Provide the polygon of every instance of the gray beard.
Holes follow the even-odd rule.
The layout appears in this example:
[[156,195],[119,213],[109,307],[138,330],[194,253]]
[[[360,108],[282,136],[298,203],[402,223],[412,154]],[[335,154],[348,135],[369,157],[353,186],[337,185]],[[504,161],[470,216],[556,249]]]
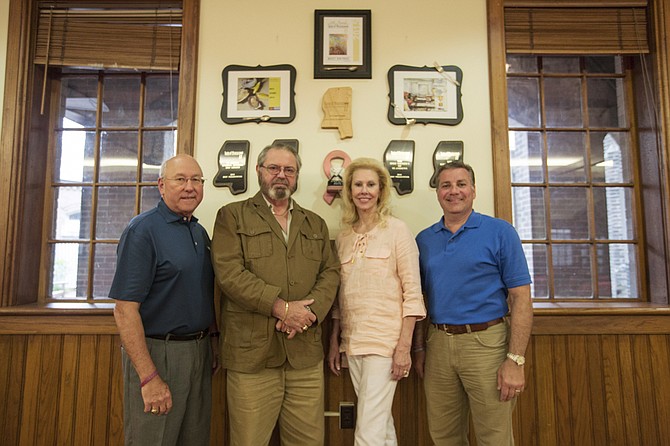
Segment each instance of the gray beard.
[[292,195],[290,189],[286,188],[270,188],[268,192],[269,197],[274,200],[283,200],[288,198]]
[[281,183],[277,183],[278,186],[280,184],[285,187],[279,188],[275,188],[271,183],[271,181],[267,183],[263,182],[262,178],[259,176],[258,181],[261,191],[264,195],[272,200],[280,200],[289,199],[292,195],[297,189],[297,181],[293,188],[287,183],[283,184]]
[[261,186],[264,194],[268,197],[273,200],[284,200],[290,198],[294,190],[293,191],[287,183],[284,188],[276,188],[269,185],[265,187]]

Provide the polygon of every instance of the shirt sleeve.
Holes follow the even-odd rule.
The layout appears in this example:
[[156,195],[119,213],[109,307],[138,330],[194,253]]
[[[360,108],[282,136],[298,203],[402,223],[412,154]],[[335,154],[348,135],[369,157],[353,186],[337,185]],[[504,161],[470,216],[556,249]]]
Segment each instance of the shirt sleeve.
[[144,302],[150,291],[156,271],[156,253],[150,237],[141,227],[129,226],[122,235],[117,248],[117,260],[116,269],[109,295],[112,299],[140,302]]
[[512,225],[506,224],[502,234],[501,257],[500,271],[502,280],[506,288],[513,288],[524,285],[528,285],[532,282],[522,244],[517,232]]
[[415,316],[420,320],[424,319],[426,315],[426,311],[421,290],[421,283],[419,263],[419,253],[416,242],[410,230],[404,222],[397,220],[398,224],[395,233],[397,272],[401,283],[403,295],[403,317],[411,316]]

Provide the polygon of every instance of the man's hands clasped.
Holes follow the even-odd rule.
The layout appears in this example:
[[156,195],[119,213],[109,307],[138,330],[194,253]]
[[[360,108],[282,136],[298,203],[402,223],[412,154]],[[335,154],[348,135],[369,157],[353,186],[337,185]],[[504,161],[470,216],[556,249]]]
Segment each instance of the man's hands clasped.
[[317,321],[317,317],[311,310],[309,306],[314,303],[314,299],[310,299],[287,302],[281,299],[278,299],[273,309],[273,315],[277,318],[276,329],[286,334],[288,340],[292,339],[299,333],[305,332]]

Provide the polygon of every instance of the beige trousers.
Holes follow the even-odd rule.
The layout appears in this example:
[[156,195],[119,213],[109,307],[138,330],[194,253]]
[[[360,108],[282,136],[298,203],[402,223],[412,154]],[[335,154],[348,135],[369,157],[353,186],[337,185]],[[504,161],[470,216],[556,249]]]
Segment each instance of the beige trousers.
[[314,366],[303,369],[294,369],[287,363],[281,367],[264,369],[257,373],[244,373],[227,370],[227,400],[230,423],[230,437],[232,446],[260,446],[268,444],[277,421],[280,429],[281,446],[320,446],[324,444],[324,374],[322,361]]

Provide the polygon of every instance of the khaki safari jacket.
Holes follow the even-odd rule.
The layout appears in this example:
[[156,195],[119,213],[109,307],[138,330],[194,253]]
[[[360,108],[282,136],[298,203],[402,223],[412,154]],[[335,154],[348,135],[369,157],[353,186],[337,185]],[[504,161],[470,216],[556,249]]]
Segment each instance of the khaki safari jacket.
[[[322,333],[321,323],[327,315],[336,296],[339,283],[339,262],[331,244],[326,223],[320,216],[293,203],[292,217],[287,244],[279,224],[259,191],[253,198],[226,205],[219,210],[216,219],[211,248],[212,260],[218,284],[222,291],[221,320],[222,327],[221,350],[223,368],[251,374],[267,367],[278,367],[288,360],[291,366],[298,369],[312,366],[323,360]],[[317,325],[289,340],[286,335],[274,329],[277,319],[270,313],[277,297],[289,301],[314,299],[311,309],[317,317]]]

